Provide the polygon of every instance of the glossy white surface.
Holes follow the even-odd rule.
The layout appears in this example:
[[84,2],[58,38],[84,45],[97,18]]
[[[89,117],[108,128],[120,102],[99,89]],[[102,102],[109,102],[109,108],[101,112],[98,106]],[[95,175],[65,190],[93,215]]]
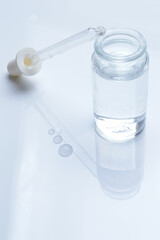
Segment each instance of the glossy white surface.
[[[160,216],[160,189],[159,130],[160,117],[158,104],[160,99],[159,90],[160,86],[159,77],[159,52],[160,32],[158,26],[160,19],[159,10],[160,4],[157,0],[139,1],[130,2],[126,0],[107,2],[102,0],[98,2],[89,0],[73,1],[74,0],[60,1],[34,1],[6,0],[1,4],[0,15],[1,42],[0,49],[1,56],[0,61],[0,176],[0,239],[6,240],[33,240],[37,239],[58,240],[68,239],[72,240],[105,239],[115,240],[119,239],[128,240],[154,239],[159,240],[160,236],[159,228]],[[150,59],[149,92],[145,150],[144,175],[141,188],[135,196],[126,200],[115,200],[105,195],[96,177],[95,138],[93,130],[92,99],[92,90],[90,60],[93,48],[92,44],[87,44],[57,57],[45,63],[40,73],[34,77],[28,79],[12,80],[8,78],[6,70],[7,63],[16,53],[20,49],[24,47],[32,47],[38,50],[79,31],[89,26],[99,26],[97,25],[131,27],[141,31],[147,40]],[[48,130],[52,127],[47,122],[32,105],[36,99],[40,99],[43,95],[49,97],[47,101],[48,106],[68,130],[70,134],[66,138],[72,142],[71,133],[85,151],[77,150],[79,154],[83,153],[80,158],[74,152],[69,158],[61,158],[58,153],[59,145],[52,143],[53,136],[49,135]],[[127,168],[134,168],[135,164],[134,160],[138,150],[133,148],[131,152],[127,152],[133,161]],[[94,161],[85,162],[86,151]],[[107,156],[111,156],[109,151]]]

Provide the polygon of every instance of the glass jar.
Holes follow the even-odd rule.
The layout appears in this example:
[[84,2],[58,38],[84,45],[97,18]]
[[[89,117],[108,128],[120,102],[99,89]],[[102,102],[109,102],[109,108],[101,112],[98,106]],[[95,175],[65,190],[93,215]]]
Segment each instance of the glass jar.
[[98,134],[104,138],[113,141],[124,141],[132,139],[143,130],[145,123],[147,99],[148,79],[148,74],[149,58],[146,49],[146,42],[142,35],[135,30],[125,29],[111,29],[106,31],[106,34],[102,37],[97,38],[94,48],[94,52],[92,56],[93,82],[94,114],[95,124],[95,128]]

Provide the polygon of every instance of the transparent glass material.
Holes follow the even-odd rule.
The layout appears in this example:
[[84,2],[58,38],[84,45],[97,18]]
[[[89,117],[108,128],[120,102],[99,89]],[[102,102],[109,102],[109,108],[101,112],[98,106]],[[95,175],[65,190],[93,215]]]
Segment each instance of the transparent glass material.
[[142,35],[134,30],[126,29],[111,29],[106,31],[106,34],[102,37],[97,38],[95,45],[95,50],[92,56],[93,82],[94,111],[95,127],[98,134],[104,138],[113,141],[126,141],[132,139],[143,130],[145,123],[147,99],[148,79],[148,74],[149,58],[146,49],[146,42]]

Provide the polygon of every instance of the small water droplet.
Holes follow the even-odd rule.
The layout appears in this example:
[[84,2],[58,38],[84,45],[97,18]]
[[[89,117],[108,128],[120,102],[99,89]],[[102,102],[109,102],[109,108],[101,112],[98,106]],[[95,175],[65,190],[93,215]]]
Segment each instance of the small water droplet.
[[59,155],[63,157],[67,157],[71,155],[73,153],[73,149],[71,145],[67,144],[62,144],[64,145],[60,146],[59,151]]
[[60,135],[56,135],[53,139],[53,142],[56,144],[60,144],[63,140],[63,139]]
[[49,129],[48,132],[49,135],[53,135],[55,132],[55,130],[53,129]]

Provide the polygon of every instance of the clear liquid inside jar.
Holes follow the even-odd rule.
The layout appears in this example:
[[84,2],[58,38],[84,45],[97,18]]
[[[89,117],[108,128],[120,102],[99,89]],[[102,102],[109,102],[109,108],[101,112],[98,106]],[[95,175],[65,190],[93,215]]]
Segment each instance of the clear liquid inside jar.
[[94,114],[95,124],[95,128],[98,134],[104,138],[113,141],[127,141],[132,139],[143,130],[145,123],[147,99],[148,81],[148,72],[149,58],[146,49],[146,44],[145,40],[141,34],[133,30],[125,29],[111,29],[106,32],[105,36],[98,38],[95,43],[95,50],[92,57],[93,81]]

